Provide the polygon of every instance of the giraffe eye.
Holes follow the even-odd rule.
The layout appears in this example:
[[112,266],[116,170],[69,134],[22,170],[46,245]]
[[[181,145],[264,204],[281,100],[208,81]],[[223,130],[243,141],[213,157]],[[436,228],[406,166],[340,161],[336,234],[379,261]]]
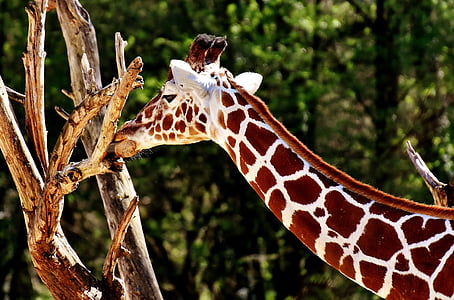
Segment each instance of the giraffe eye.
[[175,99],[177,95],[175,94],[170,94],[168,95],[163,95],[163,98],[168,101],[170,102],[171,101]]

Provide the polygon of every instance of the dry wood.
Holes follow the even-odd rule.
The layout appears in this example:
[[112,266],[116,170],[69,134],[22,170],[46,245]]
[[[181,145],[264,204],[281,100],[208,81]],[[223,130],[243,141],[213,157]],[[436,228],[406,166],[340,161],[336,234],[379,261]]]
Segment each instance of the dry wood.
[[[95,299],[95,297],[88,297],[89,291],[94,294],[99,294],[101,290],[100,284],[83,265],[66,239],[59,225],[53,239],[49,243],[44,239],[43,230],[45,223],[45,211],[43,203],[43,196],[44,182],[27,146],[17,123],[9,102],[4,85],[0,77],[0,148],[5,158],[19,194],[27,231],[28,242],[31,258],[39,275],[56,299],[66,299],[79,296],[86,299]],[[65,284],[61,285],[63,280]]]
[[23,104],[25,103],[25,95],[18,92],[8,87],[6,87],[6,89],[8,96],[10,99],[20,103]]
[[46,54],[44,50],[45,23],[47,4],[47,0],[30,2],[26,9],[28,15],[29,25],[27,47],[23,59],[25,70],[26,87],[25,90],[25,108],[27,132],[31,139],[34,150],[41,164],[41,171],[43,175],[48,167],[47,146],[47,133],[45,125],[44,106],[44,62]]
[[[38,274],[55,299],[158,299],[162,299],[148,255],[137,208],[134,189],[126,169],[119,173],[106,176],[97,176],[110,229],[115,241],[104,272],[106,279],[98,280],[85,268],[63,233],[60,222],[65,194],[72,192],[80,181],[89,176],[106,172],[119,168],[118,162],[105,160],[103,155],[114,134],[117,121],[129,92],[143,84],[138,74],[143,66],[140,58],[135,59],[128,69],[124,69],[123,42],[118,34],[119,79],[103,89],[101,84],[96,39],[88,14],[78,2],[73,0],[51,1],[52,7],[56,5],[67,47],[71,73],[72,91],[64,93],[74,101],[76,107],[71,114],[61,113],[67,121],[54,148],[49,163],[48,158],[44,109],[44,29],[47,1],[33,1],[27,10],[30,24],[27,50],[23,59],[26,70],[26,87],[24,96],[6,88],[0,77],[0,148],[7,163],[18,191],[24,215],[31,258]],[[24,103],[26,110],[26,125],[31,138],[31,146],[37,158],[36,162],[20,130],[9,101],[8,96]],[[90,158],[78,163],[69,163],[72,152],[79,137],[83,139]],[[113,270],[118,261],[121,276],[125,279],[126,294],[120,281],[114,280]],[[125,245],[133,254],[121,259],[121,243],[126,233]],[[102,124],[103,108],[109,103],[108,120]],[[129,204],[128,214],[121,220],[123,213]],[[131,226],[126,234],[129,221]]]
[[418,172],[422,177],[426,185],[430,191],[434,200],[434,204],[439,206],[448,207],[454,207],[454,187],[451,182],[448,184],[439,181],[436,177],[430,170],[420,155],[416,152],[412,146],[410,141],[407,141],[407,153],[410,159]]
[[[77,188],[79,182],[89,177],[118,170],[117,163],[106,160],[103,160],[107,147],[113,138],[117,120],[123,107],[130,90],[136,87],[134,83],[142,67],[142,63],[140,58],[136,58],[131,64],[124,74],[124,78],[120,79],[93,95],[88,95],[86,99],[77,107],[69,117],[57,141],[56,146],[52,154],[44,194],[46,208],[46,236],[51,239],[56,231],[58,226],[63,208],[63,196],[72,192]],[[87,159],[77,163],[69,163],[69,160],[77,141],[89,121],[98,114],[101,108],[110,102],[107,117],[103,123],[100,137],[92,155]]]
[[[86,54],[89,65],[93,70],[93,76],[95,80],[96,89],[101,89],[98,52],[94,28],[90,21],[89,15],[79,2],[74,0],[57,1],[57,12],[67,47],[68,58],[70,67],[71,85],[72,89],[71,96],[77,106],[84,99],[87,93],[86,86],[82,72],[81,62],[82,54]],[[119,270],[125,284],[126,296],[130,299],[162,299],[158,284],[149,258],[138,210],[136,209],[123,245],[131,251],[131,255],[119,260]],[[128,170],[124,168],[120,173],[99,175],[96,178],[103,202],[105,213],[111,234],[113,236],[124,212],[136,194]],[[97,141],[101,124],[101,116],[92,120],[85,130],[82,139],[86,151],[90,156]]]
[[127,255],[130,255],[130,251],[122,247],[122,243],[126,234],[128,228],[135,211],[139,204],[139,198],[136,196],[130,203],[124,215],[119,224],[116,232],[113,238],[112,243],[105,261],[103,268],[103,278],[105,281],[107,286],[112,286],[114,278],[114,273],[115,267],[118,262],[118,259]]

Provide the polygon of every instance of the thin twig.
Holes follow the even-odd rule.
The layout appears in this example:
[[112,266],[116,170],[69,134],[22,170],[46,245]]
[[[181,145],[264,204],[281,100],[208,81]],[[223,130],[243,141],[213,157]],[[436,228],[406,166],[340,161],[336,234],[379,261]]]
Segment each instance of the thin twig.
[[67,121],[70,118],[70,114],[65,110],[61,107],[57,106],[55,106],[54,109],[60,117],[61,117],[65,120]]
[[111,285],[114,277],[114,272],[118,259],[129,254],[129,250],[122,248],[121,245],[125,237],[126,233],[135,211],[139,203],[139,197],[135,196],[131,201],[122,218],[118,226],[113,238],[112,243],[106,258],[103,268],[102,275],[103,273],[103,278],[106,282],[109,287]]
[[63,89],[60,91],[67,97],[74,101],[75,99],[74,94],[70,91]]
[[107,105],[118,87],[118,79],[96,93],[88,96],[86,98],[80,105],[76,107],[69,117],[61,132],[52,152],[47,177],[49,178],[55,176],[57,172],[62,170],[64,166],[68,164],[70,157],[78,139],[83,132],[85,127],[92,118],[97,115],[103,106]]
[[127,45],[127,42],[123,40],[120,33],[116,31],[115,36],[115,43],[116,55],[117,59],[116,60],[118,76],[121,79],[126,71],[126,64],[124,56],[124,50]]
[[430,170],[420,155],[416,152],[412,146],[410,141],[407,141],[407,153],[410,159],[418,172],[422,177],[426,185],[429,189],[431,193],[434,200],[434,204],[436,205],[445,207],[452,206],[453,198],[453,190],[451,186],[438,180],[434,174]]
[[18,92],[8,87],[5,87],[7,92],[8,96],[10,99],[20,103],[23,104],[25,103],[25,95]]

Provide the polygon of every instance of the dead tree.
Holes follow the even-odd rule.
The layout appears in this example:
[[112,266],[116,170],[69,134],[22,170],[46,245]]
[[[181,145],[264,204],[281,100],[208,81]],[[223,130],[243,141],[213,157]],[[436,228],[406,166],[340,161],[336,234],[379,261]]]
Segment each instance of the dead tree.
[[[124,42],[118,34],[116,38],[118,78],[103,88],[100,78],[99,60],[95,32],[88,13],[77,0],[61,0],[53,1],[42,0],[30,3],[26,10],[29,18],[29,27],[27,47],[23,60],[26,80],[24,96],[7,88],[0,77],[0,147],[18,191],[28,234],[28,245],[33,263],[40,277],[55,299],[162,299],[147,251],[137,208],[138,201],[130,178],[126,169],[117,162],[105,160],[105,150],[112,139],[121,110],[130,91],[141,86],[142,82],[139,73],[142,67],[141,59],[136,57],[126,69],[123,54]],[[102,279],[95,278],[83,264],[67,240],[60,224],[63,207],[64,196],[74,191],[81,180],[96,175],[113,242],[104,264]],[[69,114],[61,113],[67,120],[50,155],[47,148],[44,108],[45,104],[44,91],[44,61],[46,54],[44,48],[46,11],[56,8],[66,45],[71,79],[71,91],[64,93],[74,101],[74,110]],[[26,114],[26,128],[29,142],[28,146],[10,104],[10,98],[24,103]],[[78,138],[82,139],[88,158],[80,162],[69,162]],[[118,262],[121,279],[116,279],[113,273]]]

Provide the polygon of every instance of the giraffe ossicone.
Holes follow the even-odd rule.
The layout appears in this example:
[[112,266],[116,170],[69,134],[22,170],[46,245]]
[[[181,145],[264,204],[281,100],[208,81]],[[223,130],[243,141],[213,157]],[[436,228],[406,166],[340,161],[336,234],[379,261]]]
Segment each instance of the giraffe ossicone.
[[226,44],[221,38],[207,36],[196,39],[185,62],[173,60],[170,65],[169,77],[158,95],[151,100],[134,119],[124,124],[116,134],[112,147],[117,156],[128,157],[141,150],[164,144],[187,144],[205,140],[212,140],[226,150],[244,177],[278,219],[312,251],[347,277],[380,296],[389,299],[454,299],[454,209],[423,205],[387,194],[354,179],[325,162],[287,131],[284,126],[273,117],[263,102],[253,94],[258,88],[262,79],[260,75],[253,73],[244,73],[235,77],[227,70],[219,66],[219,58]]

